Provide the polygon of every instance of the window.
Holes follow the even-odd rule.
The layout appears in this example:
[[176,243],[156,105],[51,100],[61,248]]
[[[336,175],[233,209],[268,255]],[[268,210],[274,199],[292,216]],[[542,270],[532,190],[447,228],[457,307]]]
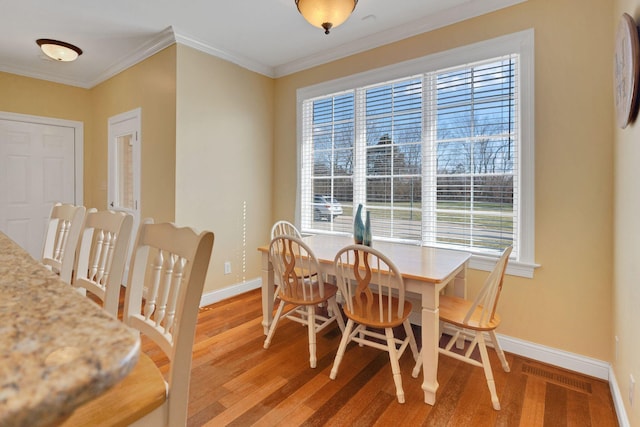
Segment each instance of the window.
[[314,233],[352,233],[353,211],[361,204],[371,213],[373,238],[467,250],[474,253],[473,267],[490,269],[491,264],[482,265],[506,246],[514,244],[510,273],[531,277],[533,268],[533,90],[533,31],[520,33],[304,89],[298,90],[299,155],[299,212],[302,231]]

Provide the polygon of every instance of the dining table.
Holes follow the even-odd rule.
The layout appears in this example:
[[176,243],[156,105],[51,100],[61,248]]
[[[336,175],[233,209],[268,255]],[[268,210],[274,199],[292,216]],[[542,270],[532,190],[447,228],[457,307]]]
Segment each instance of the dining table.
[[[462,298],[466,298],[466,273],[471,254],[467,252],[440,248],[374,240],[372,246],[386,255],[396,264],[401,272],[409,300],[412,294],[419,300],[414,306],[414,310],[419,308],[419,313],[409,319],[420,321],[423,365],[423,381],[422,385],[425,403],[432,405],[436,402],[439,333],[439,296],[442,291]],[[303,241],[308,245],[316,257],[324,273],[328,276],[335,276],[334,258],[340,249],[353,243],[353,237],[341,235],[316,234],[304,237]],[[269,259],[269,244],[258,248],[261,253],[263,331],[267,335],[273,316],[274,294],[274,278],[273,267]]]
[[66,419],[76,408],[100,395],[128,375],[137,362],[140,354],[140,340],[139,333],[125,325],[94,302],[81,294],[34,258],[5,234],[0,231],[0,427],[24,426],[35,427],[57,425]]

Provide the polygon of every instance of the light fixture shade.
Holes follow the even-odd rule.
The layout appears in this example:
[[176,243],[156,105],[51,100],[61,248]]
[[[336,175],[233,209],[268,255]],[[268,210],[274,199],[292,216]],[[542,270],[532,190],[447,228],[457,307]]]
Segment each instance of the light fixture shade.
[[44,54],[55,60],[66,62],[74,61],[78,56],[82,54],[82,50],[74,45],[65,42],[49,39],[38,39],[37,42]]
[[357,0],[296,0],[296,4],[299,11],[306,20],[312,25],[325,30],[325,34],[329,34],[329,30],[338,26],[346,21],[357,5]]

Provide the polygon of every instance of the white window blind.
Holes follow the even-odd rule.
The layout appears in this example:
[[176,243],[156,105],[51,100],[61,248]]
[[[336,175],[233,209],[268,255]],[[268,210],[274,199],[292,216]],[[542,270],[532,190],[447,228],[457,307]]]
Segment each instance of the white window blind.
[[[532,159],[530,117],[522,118],[522,51],[525,51],[527,107],[532,109],[532,50],[526,50],[533,34],[527,32],[490,45],[485,49],[467,48],[460,57],[475,58],[473,62],[455,64],[450,60],[424,61],[426,72],[415,74],[416,64],[409,66],[413,73],[395,78],[375,83],[375,75],[348,79],[340,91],[322,94],[322,87],[314,87],[308,92],[315,95],[300,98],[300,152],[299,175],[301,227],[304,232],[352,234],[354,212],[360,203],[371,215],[373,238],[465,250],[481,255],[495,255],[508,245],[513,245],[512,258],[533,267]],[[482,51],[508,50],[498,55],[482,57]],[[326,206],[320,206],[318,195],[329,201]],[[336,206],[340,207],[330,215],[323,214]],[[523,150],[523,134],[528,138]],[[354,84],[350,89],[344,89],[349,83]],[[528,129],[523,132],[523,119]]]
[[428,152],[430,168],[424,174],[435,174],[426,190],[429,203],[425,205],[426,218],[423,239],[426,244],[457,247],[469,247],[476,251],[498,251],[516,242],[518,210],[518,118],[517,114],[518,96],[517,55],[513,55],[430,74],[425,77],[428,88],[424,96],[431,101],[425,106],[428,113],[426,142],[431,148]]

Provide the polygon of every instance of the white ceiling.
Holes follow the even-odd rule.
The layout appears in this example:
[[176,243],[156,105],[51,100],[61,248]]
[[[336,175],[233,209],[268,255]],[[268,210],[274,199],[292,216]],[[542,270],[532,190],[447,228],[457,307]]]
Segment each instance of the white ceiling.
[[[167,46],[177,42],[228,60],[249,69],[271,77],[278,77],[352,54],[515,4],[526,0],[360,0],[352,16],[328,35],[307,23],[298,12],[294,0],[0,0],[0,26],[3,36],[0,40],[0,71],[33,77],[86,88],[90,88]],[[39,38],[51,38],[75,44],[85,52],[77,61],[70,63],[58,62],[45,58],[34,41]]]

